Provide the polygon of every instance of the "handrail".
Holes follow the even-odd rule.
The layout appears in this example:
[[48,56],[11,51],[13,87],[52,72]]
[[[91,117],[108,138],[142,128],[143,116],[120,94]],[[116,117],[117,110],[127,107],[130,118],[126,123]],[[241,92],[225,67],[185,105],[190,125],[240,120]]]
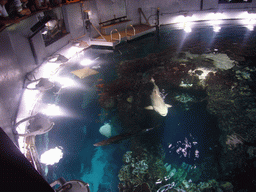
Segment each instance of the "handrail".
[[141,13],[142,15],[146,21],[146,24],[149,25],[150,25],[150,24],[144,13],[141,8],[138,8],[138,10],[140,14],[140,25],[141,23]]
[[124,22],[127,18],[127,16],[122,16],[124,17],[120,17],[109,20],[102,22],[99,23],[100,26],[102,26],[115,23],[117,21],[121,22],[123,20]]
[[90,23],[93,27],[103,39],[101,40],[108,41],[106,39],[95,26],[91,23]]
[[[110,34],[111,38],[111,42],[113,40],[118,40],[120,44],[121,40],[121,35],[118,31],[117,29],[112,29],[114,30],[111,30]],[[113,39],[112,33],[114,32],[112,31],[116,31],[118,34],[119,38],[117,39]]]
[[128,33],[127,29],[129,26],[133,28],[133,34],[129,33],[130,36],[137,34],[136,33],[135,29],[133,25],[127,25],[125,30],[126,34],[126,38],[128,35]]

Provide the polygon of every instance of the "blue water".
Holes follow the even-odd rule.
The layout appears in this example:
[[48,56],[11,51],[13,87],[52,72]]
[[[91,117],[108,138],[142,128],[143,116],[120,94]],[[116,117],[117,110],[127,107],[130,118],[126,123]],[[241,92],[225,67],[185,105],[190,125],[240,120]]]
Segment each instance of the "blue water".
[[[45,176],[49,183],[63,176],[66,180],[79,179],[89,183],[92,191],[106,191],[117,192],[119,180],[117,176],[120,169],[123,164],[122,160],[123,154],[130,149],[130,141],[126,140],[120,143],[102,147],[94,147],[93,144],[106,138],[99,133],[99,129],[105,122],[109,122],[117,113],[111,112],[106,117],[102,113],[102,109],[98,100],[100,91],[91,96],[85,108],[81,107],[87,90],[73,89],[70,91],[63,91],[59,96],[58,105],[72,113],[72,117],[52,117],[55,124],[54,128],[47,135],[39,136],[37,139],[38,151],[40,155],[46,150],[60,145],[63,149],[64,156],[58,164],[48,166],[48,172]],[[201,102],[190,105],[188,110],[184,110],[184,107],[175,106],[169,110],[168,116],[164,118],[163,125],[159,130],[159,137],[162,137],[161,143],[165,152],[165,163],[174,164],[181,166],[183,162],[190,165],[197,165],[203,162],[205,157],[211,156],[217,142],[216,138],[218,137],[217,119],[207,111],[205,102]],[[78,78],[72,77],[77,81],[91,88],[95,89],[98,79],[102,79],[100,83],[107,84],[117,77],[115,70],[117,66],[121,61],[144,57],[151,53],[158,53],[171,46],[182,48],[186,46],[189,47],[188,41],[192,36],[194,41],[203,42],[209,47],[214,41],[212,38],[215,34],[212,33],[212,29],[207,28],[203,28],[193,35],[193,33],[188,35],[181,31],[172,30],[168,27],[163,27],[160,32],[160,38],[151,34],[137,40],[119,45],[113,53],[105,51],[97,54],[97,50],[87,50],[84,54],[96,59],[100,66],[98,75],[89,77],[82,80]],[[235,42],[240,41],[246,41],[247,36],[240,36],[245,33],[245,28],[232,29],[228,28],[224,29],[217,37],[227,38]],[[191,147],[188,147],[185,156],[182,152],[178,153],[176,149],[184,148],[183,142],[191,143]],[[167,95],[165,102],[171,104],[171,100]],[[63,74],[69,74],[69,70],[64,70]],[[211,179],[210,173],[204,179]],[[199,156],[194,153],[199,150]]]

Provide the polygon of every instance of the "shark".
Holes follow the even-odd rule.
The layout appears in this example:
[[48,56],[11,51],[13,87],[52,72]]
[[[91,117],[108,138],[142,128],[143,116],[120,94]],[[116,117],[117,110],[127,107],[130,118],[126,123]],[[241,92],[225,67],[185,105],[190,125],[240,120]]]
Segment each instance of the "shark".
[[147,128],[142,130],[136,131],[131,132],[122,134],[115,136],[111,137],[107,139],[94,144],[93,144],[95,147],[109,145],[115,143],[117,143],[126,139],[128,139],[132,137],[138,136],[140,134],[150,131],[154,129],[154,127],[150,128]]
[[148,110],[153,110],[162,116],[166,116],[168,113],[168,108],[173,107],[170,105],[165,103],[164,100],[160,94],[159,88],[156,84],[154,79],[152,77],[150,81],[150,82],[154,84],[153,85],[154,87],[150,96],[151,101],[151,105],[144,108]]

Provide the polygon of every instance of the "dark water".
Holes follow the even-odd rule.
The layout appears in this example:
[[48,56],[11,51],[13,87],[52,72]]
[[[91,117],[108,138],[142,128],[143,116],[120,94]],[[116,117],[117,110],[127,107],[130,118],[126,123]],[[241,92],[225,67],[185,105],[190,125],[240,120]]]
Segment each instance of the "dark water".
[[[105,123],[111,121],[112,117],[117,115],[115,111],[107,115],[102,113],[102,109],[99,103],[99,92],[88,94],[88,90],[74,88],[71,90],[64,90],[60,93],[57,103],[61,107],[68,110],[72,117],[53,117],[56,126],[46,135],[37,137],[39,154],[42,154],[46,149],[62,146],[64,155],[60,162],[54,165],[49,165],[46,178],[49,183],[63,176],[66,180],[78,179],[89,183],[92,191],[105,191],[118,192],[117,186],[119,182],[118,173],[123,163],[122,159],[124,154],[130,150],[130,139],[126,140],[120,143],[102,147],[94,147],[93,144],[107,138],[99,134],[99,128]],[[214,154],[217,150],[216,147],[219,141],[220,132],[218,128],[218,122],[217,117],[209,113],[206,107],[207,102],[199,102],[187,106],[183,105],[170,108],[167,117],[164,118],[162,127],[158,130],[165,156],[164,162],[178,167],[182,166],[183,162],[194,167],[204,163],[206,169],[214,164]],[[183,47],[190,47],[190,42],[195,42],[202,43],[204,47],[211,47],[216,39],[227,39],[235,43],[242,42],[246,45],[247,40],[251,36],[245,28],[228,26],[223,28],[220,33],[214,34],[211,28],[198,28],[189,34],[179,30],[174,30],[167,26],[160,28],[160,35],[149,34],[137,40],[119,45],[113,52],[101,50],[99,54],[96,49],[90,49],[83,53],[85,56],[89,56],[93,59],[98,58],[96,61],[100,66],[98,75],[89,77],[82,80],[74,76],[71,77],[76,81],[92,89],[98,84],[107,84],[117,78],[116,67],[121,61],[145,57],[151,53],[160,53],[171,46],[176,47],[178,51],[183,49]],[[199,181],[212,179],[217,175],[209,171],[201,177]],[[85,107],[81,107],[87,94],[89,97]],[[61,72],[64,75],[70,76],[69,68]],[[172,104],[171,98],[167,95],[164,102]],[[74,59],[74,69],[78,66]],[[98,79],[103,79],[99,83]]]

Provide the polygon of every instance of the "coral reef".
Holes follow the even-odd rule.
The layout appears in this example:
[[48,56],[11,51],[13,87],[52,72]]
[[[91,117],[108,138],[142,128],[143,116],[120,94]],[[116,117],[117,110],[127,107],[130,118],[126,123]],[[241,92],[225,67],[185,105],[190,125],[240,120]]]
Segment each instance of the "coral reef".
[[[142,140],[135,138],[131,139],[132,146],[130,151],[124,155],[124,164],[119,173],[119,178],[124,188],[132,190],[137,186],[147,182],[153,191],[167,183],[176,182],[176,191],[182,190],[189,191],[232,191],[233,186],[229,183],[218,183],[214,179],[204,183],[202,178],[207,178],[207,171],[212,171],[216,177],[230,181],[237,186],[237,179],[234,175],[248,171],[255,156],[255,147],[249,144],[255,142],[256,134],[255,128],[256,116],[256,104],[255,99],[256,85],[256,68],[246,64],[245,59],[241,54],[247,55],[250,54],[240,50],[242,45],[237,44],[235,45],[231,42],[224,41],[220,39],[209,48],[206,44],[201,46],[196,42],[186,42],[182,51],[177,53],[175,48],[171,48],[159,53],[151,54],[144,58],[126,61],[117,66],[117,70],[118,78],[109,84],[103,87],[103,91],[100,99],[101,106],[107,110],[117,111],[121,123],[124,131],[139,130],[146,126],[153,127],[161,125],[160,117],[152,112],[145,111],[144,107],[148,105],[148,98],[152,87],[149,82],[153,76],[160,90],[164,89],[167,95],[164,99],[175,107],[184,106],[184,110],[189,110],[188,104],[198,102],[206,101],[207,105],[207,110],[218,118],[218,127],[221,132],[218,145],[214,146],[213,152],[215,156],[208,157],[213,159],[212,168],[207,168],[207,163],[203,162],[200,168],[194,169],[190,166],[185,164],[179,167],[173,164],[164,164],[164,158],[159,155],[155,157],[153,155],[156,149],[152,150],[142,144],[148,139]],[[201,179],[201,183],[198,184],[192,183]],[[189,181],[190,176],[194,178],[193,182]],[[160,182],[156,188],[156,183]]]
[[252,166],[250,159],[252,156],[251,149],[249,144],[255,142],[256,135],[255,126],[255,112],[256,108],[255,95],[252,84],[251,75],[249,75],[255,71],[254,67],[246,66],[248,67],[238,66],[224,73],[218,73],[214,75],[210,74],[208,77],[206,90],[209,98],[207,107],[210,112],[218,117],[219,129],[223,132],[219,139],[222,149],[218,158],[221,172],[226,179],[237,185],[241,185],[238,180],[234,181],[236,179],[235,174],[242,174],[246,172],[250,173],[249,166]]
[[182,94],[176,96],[175,99],[180,102],[183,103],[185,103],[193,101],[193,98],[186,93],[182,93]]
[[156,156],[144,148],[142,147],[137,147],[137,149],[132,151],[128,151],[124,154],[123,159],[124,164],[120,169],[118,177],[122,184],[121,185],[128,191],[132,191],[137,187],[135,186],[141,185],[144,183],[148,183],[151,189],[156,189],[155,182],[156,182],[158,178],[164,178],[164,175],[166,175],[166,170],[164,166],[163,160],[163,156],[159,155],[160,156]]
[[212,192],[232,192],[234,187],[233,186],[230,182],[219,182],[213,179],[211,180],[206,181],[208,182],[201,182],[197,184],[192,182],[191,180],[183,180],[180,185],[180,186],[177,187],[174,182],[170,184],[164,185],[163,187],[159,188],[157,192],[162,192],[167,190],[165,189],[176,192]]

